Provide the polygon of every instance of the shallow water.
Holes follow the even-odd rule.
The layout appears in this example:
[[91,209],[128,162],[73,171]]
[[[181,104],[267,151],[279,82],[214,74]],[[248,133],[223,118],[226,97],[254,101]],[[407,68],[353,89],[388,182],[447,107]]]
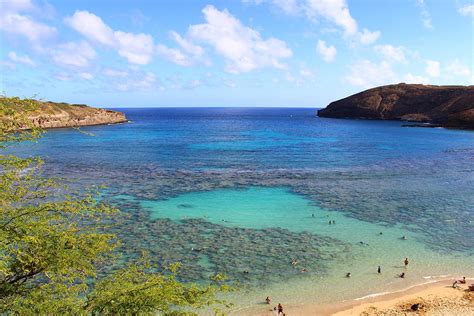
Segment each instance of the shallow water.
[[[125,109],[131,124],[82,128],[96,136],[89,136],[67,129],[53,130],[37,143],[22,145],[14,151],[22,155],[40,155],[44,157],[48,174],[68,177],[78,185],[107,184],[106,197],[132,217],[122,221],[117,232],[124,240],[125,258],[134,258],[140,248],[147,248],[158,263],[183,262],[182,275],[183,280],[203,281],[216,272],[225,272],[231,279],[241,281],[244,290],[232,295],[239,308],[260,308],[257,303],[268,294],[286,303],[313,302],[331,302],[426,282],[428,276],[474,274],[474,133],[469,131],[402,127],[400,122],[318,119],[312,109],[218,109]],[[407,256],[411,259],[406,279],[395,278],[403,270],[402,260]],[[382,266],[382,276],[375,273],[378,265]],[[345,272],[352,272],[352,279],[344,278]],[[299,259],[297,267],[290,264],[292,259]],[[304,266],[308,273],[299,272]]]

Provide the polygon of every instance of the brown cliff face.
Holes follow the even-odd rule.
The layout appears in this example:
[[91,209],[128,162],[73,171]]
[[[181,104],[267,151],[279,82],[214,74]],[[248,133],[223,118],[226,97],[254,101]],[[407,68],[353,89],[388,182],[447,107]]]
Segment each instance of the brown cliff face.
[[90,106],[72,104],[48,102],[38,102],[39,104],[38,108],[33,111],[28,117],[35,126],[43,128],[55,128],[74,127],[120,123],[127,122],[127,119],[123,113],[105,109],[89,107]]
[[393,120],[402,120],[431,123],[439,126],[474,129],[474,86],[438,86],[411,84],[397,84],[373,88],[331,103],[324,109],[318,111],[318,117],[372,119]]

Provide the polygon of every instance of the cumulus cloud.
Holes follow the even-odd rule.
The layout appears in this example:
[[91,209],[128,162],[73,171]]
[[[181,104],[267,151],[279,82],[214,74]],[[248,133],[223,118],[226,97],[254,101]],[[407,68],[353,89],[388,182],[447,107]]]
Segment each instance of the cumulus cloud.
[[463,6],[458,9],[458,11],[461,15],[465,16],[469,16],[474,17],[474,4],[469,4],[464,6]]
[[332,46],[328,46],[325,41],[319,40],[318,41],[317,46],[317,50],[320,55],[322,56],[323,60],[327,62],[331,62],[335,60],[336,55],[337,51],[335,47],[331,45]]
[[102,19],[94,14],[87,11],[77,11],[71,16],[65,18],[65,23],[78,32],[93,42],[99,43],[106,46],[116,49],[119,55],[127,59],[130,63],[143,65],[148,63],[152,60],[153,50],[154,50],[153,39],[150,35],[141,33],[138,34],[119,31],[115,31],[103,22]]
[[84,41],[79,42],[70,42],[59,45],[55,50],[51,51],[53,61],[59,65],[79,67],[85,67],[89,66],[89,61],[96,57],[96,53],[94,49],[90,45],[90,44]]
[[368,60],[361,60],[350,66],[350,72],[344,77],[344,81],[354,86],[367,87],[377,86],[396,82],[397,78],[389,62],[385,61],[378,63],[374,63]]
[[355,35],[357,32],[357,23],[351,15],[347,4],[345,0],[308,0],[306,4],[306,14],[311,18],[322,17],[343,28],[344,32],[348,35]]
[[156,46],[156,50],[157,54],[163,58],[176,64],[182,66],[191,66],[192,62],[190,58],[180,51],[179,49],[171,48],[161,44],[160,44]]
[[220,11],[210,4],[202,10],[207,23],[194,25],[190,26],[188,31],[190,38],[196,41],[207,44],[213,47],[216,53],[220,55],[226,59],[226,71],[237,74],[237,73],[248,72],[255,69],[266,67],[270,67],[284,69],[285,67],[281,60],[292,56],[292,51],[287,46],[284,41],[274,38],[263,39],[258,31],[244,25],[226,10]]
[[183,50],[196,58],[201,58],[204,54],[204,49],[201,47],[195,44],[191,41],[180,36],[177,32],[171,30],[170,35],[170,36]]
[[[4,31],[4,32],[25,37],[31,42],[35,44],[39,44],[43,40],[54,37],[57,33],[56,29],[45,24],[34,20],[34,19],[28,16],[20,14],[19,11],[29,8],[25,5],[30,2],[20,1],[17,6],[13,6],[13,3],[8,3],[6,8],[2,7],[2,11],[0,14],[0,30]],[[20,6],[23,2],[24,6]]]
[[358,24],[351,14],[346,0],[244,0],[244,2],[259,5],[263,3],[268,3],[289,15],[295,15],[304,16],[313,21],[323,19],[341,28],[346,36],[357,41],[362,44],[370,44],[375,42],[380,36],[380,31],[376,31],[372,32],[366,29],[359,31]]
[[425,72],[431,77],[439,77],[440,75],[440,62],[432,60],[426,60],[426,65]]
[[381,32],[380,31],[376,31],[372,32],[365,28],[364,28],[362,32],[358,32],[356,38],[361,44],[368,45],[372,44],[377,41],[381,34]]
[[406,49],[402,46],[400,46],[396,47],[388,44],[384,45],[376,45],[374,48],[375,51],[380,54],[387,60],[392,62],[405,63],[407,62],[405,54]]
[[12,51],[8,53],[8,57],[11,61],[15,63],[19,63],[24,64],[30,66],[35,66],[35,62],[27,55],[22,55],[24,56],[19,55],[15,52]]

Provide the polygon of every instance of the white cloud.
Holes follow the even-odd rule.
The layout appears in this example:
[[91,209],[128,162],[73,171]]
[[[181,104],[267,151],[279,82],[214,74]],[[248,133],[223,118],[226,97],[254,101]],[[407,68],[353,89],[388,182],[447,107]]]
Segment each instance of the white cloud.
[[393,62],[406,63],[405,50],[406,50],[404,47],[400,46],[396,47],[391,45],[386,44],[388,45],[378,45],[374,47],[374,50],[378,53],[382,55],[386,60]]
[[328,46],[325,41],[319,40],[318,41],[317,46],[317,50],[320,55],[322,56],[323,60],[327,62],[331,62],[335,60],[336,55],[337,51],[335,47],[331,45],[332,46]]
[[11,12],[16,12],[35,9],[34,8],[34,6],[31,0],[23,0],[7,1],[3,0],[2,3],[2,11]]
[[119,31],[114,33],[117,42],[117,46],[119,55],[126,58],[130,63],[138,64],[142,65],[147,64],[152,60],[153,48],[153,39],[150,35],[144,34],[139,34],[127,33]]
[[292,51],[289,49],[284,41],[274,38],[263,39],[258,31],[244,25],[226,10],[220,11],[213,6],[208,4],[202,11],[207,23],[190,26],[188,32],[191,39],[211,45],[217,53],[225,58],[227,63],[226,67],[226,71],[237,74],[237,73],[248,72],[255,69],[266,67],[272,67],[282,69],[286,68],[281,59],[292,57]]
[[163,58],[176,64],[182,66],[191,66],[195,64],[203,61],[206,65],[210,65],[210,61],[204,59],[204,49],[200,46],[195,44],[191,39],[185,38],[180,35],[175,31],[171,31],[169,35],[172,40],[177,43],[180,48],[170,48],[164,45],[160,44],[156,46],[156,50],[157,54]]
[[426,65],[425,72],[431,77],[439,77],[440,75],[440,62],[432,60],[426,60]]
[[191,41],[180,36],[177,32],[171,30],[170,35],[170,36],[184,51],[197,58],[199,58],[204,55],[204,50],[201,46],[196,45]]
[[87,80],[91,80],[95,77],[90,73],[86,72],[81,72],[83,73],[79,73],[79,76],[84,79]]
[[453,76],[468,77],[470,76],[472,72],[470,68],[466,65],[459,61],[459,59],[455,59],[455,60],[449,63],[446,67],[446,71],[449,75]]
[[470,4],[459,8],[458,11],[461,15],[465,16],[469,16],[474,17],[474,4]]
[[128,76],[128,72],[124,71],[117,70],[113,69],[105,69],[104,72],[104,74],[110,77],[119,77],[123,78]]
[[38,44],[43,40],[49,38],[54,37],[57,33],[56,29],[45,24],[38,22],[27,16],[9,12],[4,12],[0,14],[0,29],[8,33],[24,36],[31,42]]
[[397,78],[390,65],[387,61],[383,61],[377,64],[372,62],[368,60],[361,60],[350,66],[350,73],[344,77],[344,81],[354,86],[367,87],[377,86],[396,82]]
[[356,39],[359,42],[363,44],[370,44],[376,41],[380,35],[380,31],[376,31],[372,32],[366,29],[361,32],[358,31],[358,24],[351,14],[346,0],[242,0],[246,3],[253,3],[257,5],[264,3],[268,3],[279,9],[286,14],[291,15],[296,15],[305,16],[309,19],[314,21],[319,19],[323,19],[341,28],[346,36]]
[[380,31],[376,31],[372,32],[365,28],[364,28],[362,32],[358,32],[357,34],[357,38],[360,43],[363,44],[368,45],[373,43],[376,42],[379,37],[380,37],[381,33]]
[[116,49],[119,55],[125,58],[131,63],[143,65],[144,64],[148,64],[152,58],[154,45],[151,35],[139,33],[141,34],[130,33],[119,31],[115,31],[103,22],[101,18],[87,11],[76,11],[73,16],[65,18],[65,23],[78,32],[90,40]]
[[84,67],[88,66],[90,60],[95,58],[96,54],[95,50],[85,41],[79,42],[70,42],[63,44],[59,45],[57,49],[51,51],[52,57],[54,62],[58,64],[67,66]]
[[191,66],[192,62],[190,58],[184,54],[178,49],[170,48],[164,45],[160,44],[156,46],[156,50],[157,54],[163,58],[176,64],[182,66]]
[[35,66],[35,62],[27,55],[25,55],[21,56],[16,54],[17,53],[12,51],[8,53],[8,57],[12,62],[19,63],[31,66]]
[[320,17],[324,18],[341,27],[344,29],[345,34],[350,35],[355,35],[357,32],[357,23],[350,13],[349,9],[345,0],[308,0],[306,4],[306,14],[311,18],[315,18]]
[[114,33],[112,29],[103,22],[101,18],[87,11],[75,11],[72,17],[66,17],[64,20],[66,24],[83,35],[90,40],[97,42],[101,44],[110,46],[114,46]]

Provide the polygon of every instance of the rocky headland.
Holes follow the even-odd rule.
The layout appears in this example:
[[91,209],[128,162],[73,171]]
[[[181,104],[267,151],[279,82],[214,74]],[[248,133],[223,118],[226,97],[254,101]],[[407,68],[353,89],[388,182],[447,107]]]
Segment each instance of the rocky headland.
[[331,103],[325,108],[318,111],[318,116],[332,118],[368,119],[391,120],[398,120],[422,123],[430,123],[426,126],[438,126],[455,128],[474,129],[474,86],[441,86],[401,83],[392,85],[383,86],[370,89]]
[[90,107],[82,104],[74,104],[50,102],[37,101],[37,106],[33,111],[27,112],[28,119],[34,126],[47,129],[50,128],[61,128],[111,124],[127,122],[127,118],[123,113],[106,109]]

